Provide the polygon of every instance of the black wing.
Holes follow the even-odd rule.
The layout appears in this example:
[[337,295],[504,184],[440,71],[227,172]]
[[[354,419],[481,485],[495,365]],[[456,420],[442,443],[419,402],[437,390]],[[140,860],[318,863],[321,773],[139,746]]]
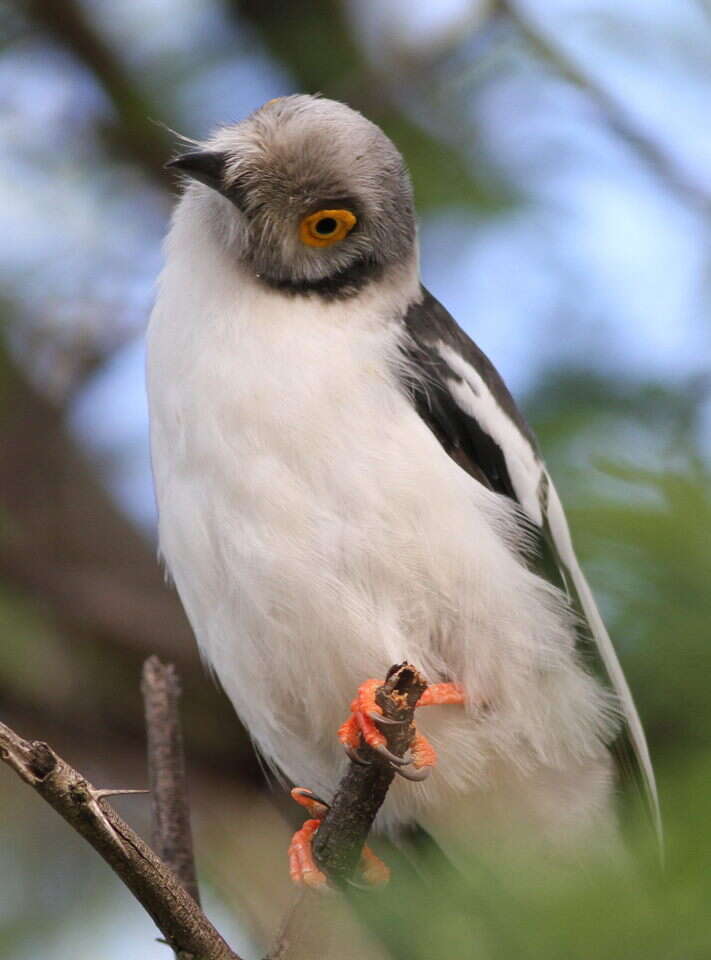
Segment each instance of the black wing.
[[428,291],[423,288],[423,300],[410,307],[403,320],[409,335],[403,347],[410,365],[415,372],[409,384],[417,410],[449,455],[474,477],[488,487],[520,502],[510,477],[505,454],[500,444],[475,417],[461,408],[449,386],[452,380],[461,382],[461,376],[454,371],[441,354],[441,346],[450,348],[476,371],[497,404],[536,453],[536,442],[532,432],[518,410],[511,395],[497,371],[486,356],[457,324],[451,316]]
[[535,438],[494,366],[434,297],[422,287],[422,300],[411,306],[402,320],[406,329],[402,347],[405,357],[402,375],[417,411],[449,456],[476,480],[517,503],[526,530],[533,531],[538,544],[537,572],[564,590],[580,619],[579,646],[585,660],[611,684],[616,693],[624,716],[624,728],[612,748],[625,772],[631,772],[645,795],[656,832],[661,842],[661,824],[655,780],[644,732],[631,693],[587,582],[577,561],[561,503],[540,457]]

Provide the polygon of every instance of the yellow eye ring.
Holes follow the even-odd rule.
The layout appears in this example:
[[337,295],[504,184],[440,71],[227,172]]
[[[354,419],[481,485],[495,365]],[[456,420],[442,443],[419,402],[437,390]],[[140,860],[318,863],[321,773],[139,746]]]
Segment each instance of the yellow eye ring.
[[344,209],[324,209],[316,212],[304,218],[299,225],[299,235],[302,242],[307,245],[314,247],[326,247],[343,239],[355,226],[357,219],[351,211]]

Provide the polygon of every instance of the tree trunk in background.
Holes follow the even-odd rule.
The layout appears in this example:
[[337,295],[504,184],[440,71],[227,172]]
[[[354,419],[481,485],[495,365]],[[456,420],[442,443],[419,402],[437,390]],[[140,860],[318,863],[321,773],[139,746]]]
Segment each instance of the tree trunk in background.
[[[0,579],[16,590],[16,597],[5,598],[11,607],[28,602],[46,618],[50,630],[29,632],[13,655],[11,630],[0,669],[0,698],[3,708],[42,715],[41,733],[51,739],[53,722],[72,729],[86,729],[88,718],[116,734],[143,740],[142,712],[137,682],[143,660],[153,653],[177,663],[185,684],[185,726],[189,752],[233,769],[236,761],[249,778],[261,780],[249,741],[225,698],[206,674],[198,656],[195,642],[175,591],[166,583],[153,545],[147,542],[113,503],[63,427],[63,412],[38,392],[4,354],[0,352],[0,512]],[[32,689],[24,682],[29,669],[42,679]]]

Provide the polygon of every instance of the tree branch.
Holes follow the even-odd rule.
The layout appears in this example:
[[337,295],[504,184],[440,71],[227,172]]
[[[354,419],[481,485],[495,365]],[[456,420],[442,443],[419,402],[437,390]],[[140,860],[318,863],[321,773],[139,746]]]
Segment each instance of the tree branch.
[[[160,859],[105,801],[111,795],[136,792],[129,790],[97,789],[42,741],[27,742],[8,726],[0,723],[0,757],[96,849],[151,916],[179,960],[240,960],[201,911],[199,904],[187,891],[197,891],[178,710],[179,682],[174,668],[151,656],[144,664],[142,684],[148,732],[149,769],[153,792],[155,844],[164,859]],[[372,824],[395,774],[390,763],[363,744],[361,751],[368,764],[352,762],[340,783],[329,810],[316,835],[314,851],[319,865],[338,887],[352,876]],[[375,697],[386,718],[397,722],[384,728],[388,749],[402,757],[412,740],[414,708],[428,684],[415,668],[406,663],[392,667]],[[344,913],[317,906],[313,896],[303,896],[290,914],[277,941],[276,957],[294,953],[289,945],[311,943],[309,958],[313,955],[314,936],[321,956],[331,956],[325,944],[339,937]]]
[[[357,865],[369,831],[396,773],[390,763],[365,745],[360,750],[369,762],[363,765],[352,761],[341,781],[329,809],[314,838],[313,847],[315,858],[319,866],[336,885],[341,885],[351,877]],[[387,719],[397,721],[397,725],[383,727],[389,751],[402,757],[409,747],[414,731],[413,717],[416,704],[427,686],[427,680],[410,664],[404,663],[391,668],[385,681],[376,694],[376,701]]]
[[[318,864],[335,886],[343,886],[354,872],[371,826],[395,775],[391,766],[370,748],[362,746],[360,752],[367,764],[351,763],[341,780],[328,811],[314,837],[313,849]],[[266,960],[310,960],[314,957],[338,956],[341,960],[372,955],[372,946],[359,938],[359,929],[343,911],[344,906],[309,890],[303,890],[285,918]],[[391,668],[385,681],[376,694],[376,700],[386,718],[398,721],[396,726],[384,726],[388,749],[402,757],[410,745],[414,730],[413,721],[414,708],[428,683],[411,665],[405,663]]]
[[153,849],[172,870],[184,888],[199,906],[200,900],[194,857],[181,730],[178,709],[180,686],[177,674],[172,664],[163,665],[155,655],[144,661],[141,688],[144,700],[147,736],[148,767],[150,780],[153,824],[152,841]]
[[117,874],[151,916],[173,950],[185,960],[239,960],[171,871],[105,801],[106,796],[122,791],[96,789],[77,771],[56,754],[47,744],[40,741],[29,742],[0,722],[0,758],[41,795],[68,823],[90,843]]

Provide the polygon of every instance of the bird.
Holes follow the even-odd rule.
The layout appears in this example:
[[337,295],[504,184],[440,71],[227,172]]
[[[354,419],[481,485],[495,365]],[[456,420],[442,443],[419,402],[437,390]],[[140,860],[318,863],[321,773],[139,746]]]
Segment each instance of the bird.
[[[319,96],[296,94],[271,100],[242,120],[184,148],[168,163],[184,184],[165,243],[165,259],[147,332],[147,384],[159,547],[201,649],[269,768],[288,783],[305,785],[294,797],[306,806],[332,793],[359,738],[383,747],[372,705],[373,682],[397,662],[411,661],[431,683],[430,708],[417,713],[419,754],[410,756],[410,782],[396,777],[375,825],[394,836],[418,825],[437,834],[443,824],[472,835],[527,836],[558,850],[574,849],[617,836],[615,801],[623,765],[641,785],[656,828],[661,829],[655,779],[643,728],[621,666],[574,551],[564,511],[534,435],[493,364],[421,282],[413,186],[403,156],[380,128],[348,105]],[[292,873],[297,882],[323,882],[312,862],[299,861]]]

